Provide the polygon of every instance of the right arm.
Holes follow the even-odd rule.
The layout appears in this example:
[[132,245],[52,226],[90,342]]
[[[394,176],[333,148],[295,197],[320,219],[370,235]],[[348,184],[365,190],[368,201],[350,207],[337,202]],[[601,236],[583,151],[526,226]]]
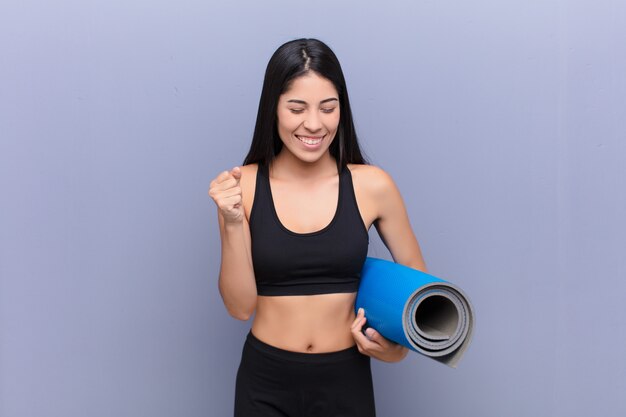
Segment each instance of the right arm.
[[235,168],[229,172],[224,170],[212,183],[209,194],[216,201],[221,243],[221,260],[218,287],[225,306],[230,315],[241,320],[248,320],[256,308],[257,292],[251,256],[251,243],[249,226],[244,214],[243,205],[239,180],[241,176],[240,168]]

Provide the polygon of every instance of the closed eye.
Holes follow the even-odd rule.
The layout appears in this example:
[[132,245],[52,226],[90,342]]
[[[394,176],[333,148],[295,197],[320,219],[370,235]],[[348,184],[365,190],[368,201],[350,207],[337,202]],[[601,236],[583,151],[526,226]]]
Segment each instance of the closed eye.
[[[322,112],[328,114],[334,112],[335,108],[335,107],[331,108],[325,108],[321,109]],[[289,109],[292,113],[296,114],[300,114],[304,112],[304,109]]]

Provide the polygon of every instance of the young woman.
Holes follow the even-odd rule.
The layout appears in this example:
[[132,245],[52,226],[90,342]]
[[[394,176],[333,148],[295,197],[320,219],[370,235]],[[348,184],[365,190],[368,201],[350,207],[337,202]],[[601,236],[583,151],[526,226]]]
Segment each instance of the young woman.
[[384,338],[372,328],[363,329],[366,321],[362,309],[355,315],[354,306],[362,266],[367,254],[369,240],[368,231],[372,223],[397,263],[426,271],[418,243],[412,231],[402,198],[392,178],[380,168],[367,164],[359,149],[344,78],[339,62],[328,46],[316,39],[298,39],[284,44],[274,53],[267,66],[251,148],[242,165],[221,173],[211,183],[209,193],[217,205],[222,248],[219,290],[227,311],[237,319],[246,320],[255,315],[244,345],[235,387],[235,416],[326,416],[376,416],[369,357],[396,363],[406,356],[408,349]]

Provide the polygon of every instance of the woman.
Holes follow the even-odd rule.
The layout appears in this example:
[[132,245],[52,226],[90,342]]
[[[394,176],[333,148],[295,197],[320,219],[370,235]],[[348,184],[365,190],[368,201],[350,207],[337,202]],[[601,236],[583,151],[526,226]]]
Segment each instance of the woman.
[[211,183],[209,194],[217,204],[222,250],[219,289],[226,308],[233,317],[246,321],[255,313],[251,329],[245,342],[236,381],[235,416],[376,416],[369,357],[396,363],[406,356],[408,349],[385,338],[372,328],[363,329],[366,321],[362,309],[355,315],[354,306],[361,268],[367,255],[368,231],[373,223],[396,262],[426,271],[418,243],[412,231],[401,195],[391,177],[384,170],[368,164],[361,155],[354,126],[344,77],[336,55],[323,43],[314,39],[298,39],[284,44],[273,54],[267,67],[252,144],[242,166],[220,173]]

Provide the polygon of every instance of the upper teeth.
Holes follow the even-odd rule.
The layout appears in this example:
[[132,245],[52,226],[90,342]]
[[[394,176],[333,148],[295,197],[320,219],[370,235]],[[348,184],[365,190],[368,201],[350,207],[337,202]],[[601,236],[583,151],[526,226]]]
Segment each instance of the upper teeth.
[[297,136],[297,138],[307,144],[313,145],[318,143],[323,139],[321,138],[310,138],[301,136]]

